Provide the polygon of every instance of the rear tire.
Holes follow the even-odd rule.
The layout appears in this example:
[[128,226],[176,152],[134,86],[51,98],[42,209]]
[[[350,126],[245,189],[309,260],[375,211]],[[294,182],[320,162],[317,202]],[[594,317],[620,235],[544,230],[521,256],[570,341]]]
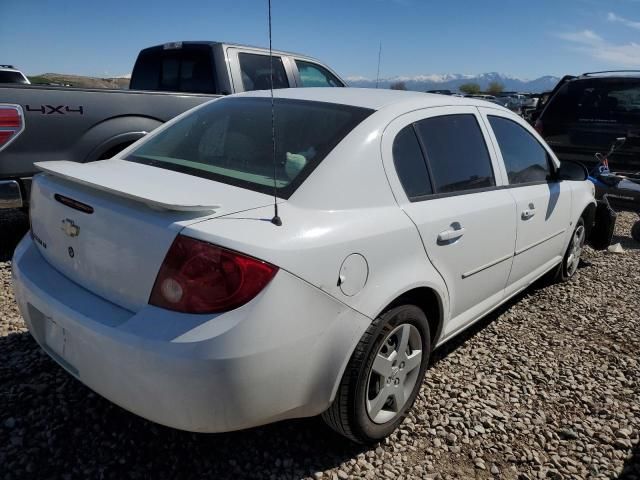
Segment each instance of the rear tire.
[[639,220],[635,222],[635,223],[632,227],[631,232],[631,236],[635,241],[640,242],[640,220]]
[[553,280],[557,283],[570,281],[574,277],[577,272],[581,254],[584,248],[586,237],[586,231],[584,219],[580,217],[577,223],[562,261],[555,272]]
[[404,419],[408,410],[412,407],[422,383],[430,355],[431,343],[428,321],[423,311],[414,305],[402,305],[390,309],[373,321],[358,344],[348,364],[332,405],[322,415],[323,420],[335,431],[357,443],[372,443],[380,440],[391,434]]

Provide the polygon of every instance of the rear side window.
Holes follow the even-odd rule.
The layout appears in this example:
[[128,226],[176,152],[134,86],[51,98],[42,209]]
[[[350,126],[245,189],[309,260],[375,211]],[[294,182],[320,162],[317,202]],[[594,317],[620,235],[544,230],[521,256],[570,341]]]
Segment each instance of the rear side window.
[[545,122],[563,123],[620,123],[627,124],[640,122],[640,80],[632,78],[622,78],[614,79],[594,78],[590,79],[567,82],[555,95],[544,114]]
[[338,80],[336,76],[331,73],[326,69],[318,65],[306,61],[296,60],[296,64],[299,72],[302,87],[343,87],[344,85]]
[[[256,54],[242,53],[238,54],[244,91],[263,90],[269,90],[271,85],[270,74],[271,65],[269,56]],[[283,62],[281,57],[273,56],[273,89],[289,88],[289,85],[284,67]]]
[[475,116],[471,114],[454,114],[425,119],[416,123],[416,130],[424,148],[430,171],[435,193],[453,193],[491,187],[495,185],[495,181],[490,158],[483,135]]
[[177,49],[163,49],[159,47],[145,50],[140,54],[134,68],[130,85],[131,89],[168,91],[198,93],[215,93],[216,89],[213,62],[210,47],[203,45],[188,45]]
[[490,115],[489,121],[498,142],[506,168],[510,184],[522,184],[545,181],[549,178],[550,170],[547,151],[542,146],[525,128],[508,119]]
[[166,129],[151,137],[130,153],[127,160],[163,168],[217,181],[268,194],[274,193],[274,172],[276,194],[282,198],[288,198],[342,139],[357,125],[373,112],[369,109],[326,103],[275,98],[276,151],[274,160],[272,137],[272,114],[270,98],[256,97],[229,97],[211,102],[194,111]]
[[396,137],[393,144],[393,156],[395,168],[402,185],[408,198],[412,199],[433,193],[426,164],[417,138],[412,124],[401,130]]

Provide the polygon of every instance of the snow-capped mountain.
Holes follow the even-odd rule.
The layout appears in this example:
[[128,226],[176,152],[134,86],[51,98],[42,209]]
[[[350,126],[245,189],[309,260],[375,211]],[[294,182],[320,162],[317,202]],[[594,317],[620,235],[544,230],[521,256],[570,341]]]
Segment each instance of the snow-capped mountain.
[[[560,78],[552,76],[544,76],[531,80],[524,79],[494,72],[473,75],[452,73],[440,74],[429,74],[413,76],[398,76],[379,79],[379,88],[388,88],[392,84],[398,82],[404,82],[407,89],[421,91],[436,89],[447,89],[457,91],[460,85],[471,82],[477,83],[484,89],[493,81],[501,83],[506,91],[531,92],[540,92],[550,90],[557,84]],[[375,87],[376,80],[363,77],[347,77],[346,79],[351,87]]]

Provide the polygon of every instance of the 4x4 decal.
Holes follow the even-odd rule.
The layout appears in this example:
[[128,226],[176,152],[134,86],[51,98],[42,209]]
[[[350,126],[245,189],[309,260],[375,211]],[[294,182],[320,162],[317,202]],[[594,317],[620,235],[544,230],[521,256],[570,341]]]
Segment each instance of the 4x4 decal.
[[26,110],[29,112],[39,112],[44,115],[57,114],[63,115],[67,114],[71,114],[76,113],[82,115],[84,114],[84,110],[83,106],[78,106],[74,108],[69,106],[61,105],[57,106],[47,105],[42,105],[37,107],[33,107],[29,105],[26,105]]

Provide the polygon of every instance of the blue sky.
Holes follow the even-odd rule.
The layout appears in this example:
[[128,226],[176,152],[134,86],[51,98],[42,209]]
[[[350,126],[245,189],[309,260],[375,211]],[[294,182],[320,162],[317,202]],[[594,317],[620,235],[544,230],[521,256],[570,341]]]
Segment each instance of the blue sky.
[[[344,77],[359,76],[375,78],[379,42],[382,42],[381,77],[435,73],[479,73],[495,71],[525,78],[615,68],[640,68],[640,0],[483,0],[475,1],[377,0],[305,1],[273,0],[273,48],[296,51],[317,57],[330,65]],[[130,73],[138,51],[147,46],[177,40],[220,40],[264,46],[268,45],[266,0],[54,0],[0,0],[0,63],[16,64],[29,74],[56,72],[106,76]]]

